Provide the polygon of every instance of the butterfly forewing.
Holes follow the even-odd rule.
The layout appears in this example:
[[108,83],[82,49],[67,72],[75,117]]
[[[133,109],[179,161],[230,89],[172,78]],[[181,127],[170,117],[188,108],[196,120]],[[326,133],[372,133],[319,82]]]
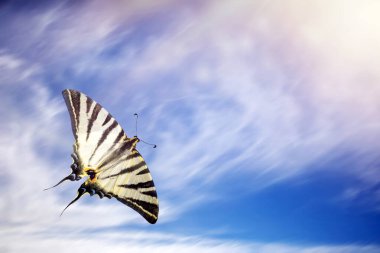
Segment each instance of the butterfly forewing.
[[121,143],[126,136],[122,128],[112,116],[100,105],[84,94],[73,90],[64,90],[63,95],[70,113],[73,131],[76,141],[78,155],[84,167],[90,167],[95,166],[110,153],[116,148],[117,143]]
[[158,202],[156,190],[150,173],[144,160],[135,148],[138,138],[128,138],[121,127],[113,117],[99,104],[81,92],[67,89],[63,91],[63,95],[70,114],[73,133],[75,138],[74,151],[75,155],[79,158],[81,174],[87,168],[92,168],[96,174],[96,177],[88,179],[84,185],[87,190],[98,192],[100,196],[102,195],[111,196],[116,198],[123,203],[131,207],[143,216],[148,222],[153,223],[157,222],[158,212]]

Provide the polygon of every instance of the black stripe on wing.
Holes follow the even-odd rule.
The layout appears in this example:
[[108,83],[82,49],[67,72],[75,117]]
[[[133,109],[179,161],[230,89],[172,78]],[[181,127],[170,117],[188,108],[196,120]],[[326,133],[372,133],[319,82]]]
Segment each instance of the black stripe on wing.
[[[113,142],[113,143],[109,149],[105,152],[104,153],[99,160],[101,161],[102,160],[106,157],[109,156],[114,149],[117,144],[120,144],[121,139],[126,135],[122,129],[121,130]],[[100,146],[97,146],[91,156],[89,160],[91,161],[94,156],[96,152],[99,147]]]
[[[118,126],[118,122],[117,124],[116,120],[113,120],[112,124],[104,131],[100,139],[99,139],[95,149],[94,150],[89,160],[91,161],[98,149],[107,138],[108,136],[112,131],[112,130]],[[105,155],[109,154],[109,152],[111,152],[113,148],[120,140],[125,134],[123,130],[120,126],[120,130],[117,136],[113,142],[113,144],[105,153]]]
[[[111,168],[113,163],[117,163],[118,164],[124,161],[128,160],[132,158],[136,155],[137,158],[137,156],[141,156],[138,152],[134,151],[131,153],[126,157],[125,156],[125,151],[130,150],[137,144],[138,140],[134,138],[130,138],[132,139],[127,139],[123,142],[119,148],[114,151],[102,162],[98,168],[102,170],[103,171],[105,171]],[[123,160],[123,154],[125,158]],[[106,168],[104,169],[101,168]]]
[[157,194],[156,190],[151,190],[147,191],[141,192],[142,194],[157,198]]
[[[88,122],[87,128],[87,132],[86,141],[87,141],[91,132],[92,127],[98,116],[100,111],[103,108],[98,104],[96,103],[91,115]],[[89,111],[88,103],[89,99],[93,104],[93,102],[88,96],[87,98],[87,114]]]
[[103,123],[102,122],[102,126],[106,125],[112,118],[112,117],[108,112],[108,114]]
[[91,106],[93,102],[93,100],[91,98],[87,97],[86,102],[86,113],[88,114],[90,110]]
[[154,224],[157,222],[159,209],[158,205],[155,203],[151,203],[143,201],[130,198],[120,198],[116,196],[115,196],[117,200],[130,207],[136,211],[146,219],[149,223]]
[[147,168],[143,170],[142,170],[138,173],[135,175],[141,175],[150,173],[149,169]]
[[76,91],[65,89],[62,93],[63,96],[70,115],[72,130],[74,135],[77,140],[78,135],[77,131],[79,126],[79,118],[80,108],[79,110],[80,104],[80,93]]
[[127,173],[131,173],[136,170],[137,170],[142,167],[147,165],[146,164],[144,161],[142,161],[139,163],[134,165],[127,168],[125,168],[121,170],[117,173],[104,177],[99,178],[102,179],[106,179],[119,176]]
[[[124,188],[131,189],[139,191],[140,194],[142,194],[157,198],[157,191],[156,193],[154,182],[151,180],[134,184],[128,184],[118,185],[118,187],[122,187]],[[147,189],[149,190],[146,190]]]
[[[118,124],[115,119],[112,123],[103,133],[97,144],[97,145],[96,149],[104,142],[110,133],[114,128],[118,126]],[[122,132],[123,132],[123,130],[119,131]],[[96,152],[96,150],[94,151]]]
[[125,184],[119,185],[117,186],[122,187],[124,188],[137,190],[145,188],[149,188],[154,187],[154,184],[152,180],[148,180],[150,181],[135,183],[137,184]]

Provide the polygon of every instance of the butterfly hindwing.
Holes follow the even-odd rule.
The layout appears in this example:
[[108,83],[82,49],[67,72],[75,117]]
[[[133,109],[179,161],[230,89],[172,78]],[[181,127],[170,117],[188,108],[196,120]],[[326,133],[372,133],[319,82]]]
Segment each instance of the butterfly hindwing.
[[142,215],[149,223],[156,223],[158,216],[158,200],[156,190],[149,170],[143,158],[135,148],[138,141],[138,137],[128,138],[122,128],[112,116],[99,104],[84,94],[78,91],[66,89],[63,94],[70,115],[72,128],[75,139],[74,150],[73,156],[76,169],[75,173],[79,176],[89,176],[88,180],[82,185],[78,191],[78,196],[86,192],[92,195],[96,193],[100,196],[114,197],[121,202],[127,205]]
[[105,166],[100,169],[96,183],[96,185],[104,194],[108,194],[116,198],[121,202],[131,207],[143,216],[148,222],[153,223],[157,222],[158,210],[158,200],[155,186],[148,168],[144,160],[137,150],[134,150],[117,162],[109,164],[109,166]]

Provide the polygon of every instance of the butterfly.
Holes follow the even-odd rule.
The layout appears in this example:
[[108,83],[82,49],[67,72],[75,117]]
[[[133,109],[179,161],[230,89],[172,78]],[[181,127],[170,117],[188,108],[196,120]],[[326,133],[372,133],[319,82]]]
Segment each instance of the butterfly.
[[158,220],[159,204],[156,189],[149,170],[144,160],[140,154],[136,149],[136,145],[140,140],[136,137],[129,138],[115,119],[98,103],[84,94],[78,91],[70,89],[65,89],[62,93],[70,115],[72,131],[74,135],[75,141],[72,154],[73,162],[71,166],[72,173],[53,186],[54,187],[67,180],[74,181],[87,177],[87,180],[79,187],[76,198],[69,203],[63,211],[64,211],[84,194],[88,193],[92,196],[95,194],[100,197],[115,198],[122,203],[132,208],[145,218],[149,223],[154,224]]

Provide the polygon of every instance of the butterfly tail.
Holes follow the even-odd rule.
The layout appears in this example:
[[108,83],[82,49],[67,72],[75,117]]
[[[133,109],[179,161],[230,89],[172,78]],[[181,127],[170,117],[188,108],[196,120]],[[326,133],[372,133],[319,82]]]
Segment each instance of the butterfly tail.
[[67,208],[75,202],[85,193],[86,193],[86,189],[81,186],[78,190],[77,197],[68,204],[63,210],[60,215],[61,217],[62,215]]
[[55,185],[48,188],[44,189],[44,191],[47,190],[51,189],[59,185],[63,182],[67,180],[73,181],[78,180],[81,178],[79,177],[75,174],[71,173],[73,174],[70,174],[70,175],[66,177],[61,180],[56,184]]

